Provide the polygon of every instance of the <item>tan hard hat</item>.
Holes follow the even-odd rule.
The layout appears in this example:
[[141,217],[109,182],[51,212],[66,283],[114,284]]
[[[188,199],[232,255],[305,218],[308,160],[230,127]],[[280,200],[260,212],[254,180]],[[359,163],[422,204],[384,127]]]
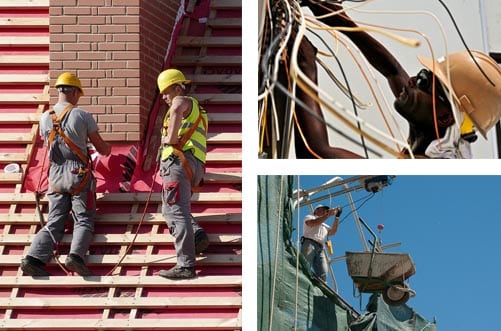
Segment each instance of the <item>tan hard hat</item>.
[[[418,60],[429,70],[433,72],[444,85],[446,87],[453,92],[454,101],[460,111],[465,112],[471,119],[475,126],[487,140],[486,134],[499,120],[501,116],[501,69],[497,63],[489,56],[479,51],[471,51],[476,61],[489,79],[486,78],[479,69],[467,51],[463,51],[449,54],[446,59],[442,58],[437,61],[418,55]],[[450,75],[450,86],[447,74],[447,65],[449,65]],[[494,87],[489,81],[494,83]]]
[[157,79],[157,83],[160,93],[162,93],[170,86],[176,84],[183,83],[188,84],[192,81],[186,79],[183,73],[180,71],[176,69],[167,69],[159,74]]
[[82,85],[78,77],[72,73],[70,72],[65,72],[61,74],[60,74],[57,79],[55,85],[56,88],[60,86],[68,86],[77,87],[80,91],[82,95],[84,95]]

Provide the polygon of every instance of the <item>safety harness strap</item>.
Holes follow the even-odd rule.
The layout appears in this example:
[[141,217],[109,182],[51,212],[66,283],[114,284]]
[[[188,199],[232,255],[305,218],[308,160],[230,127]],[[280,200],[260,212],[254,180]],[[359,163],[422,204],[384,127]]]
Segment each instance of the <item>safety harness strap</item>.
[[75,106],[71,104],[67,105],[58,117],[53,109],[50,110],[49,113],[53,122],[53,128],[49,135],[48,142],[50,147],[56,134],[60,135],[64,141],[70,148],[79,158],[86,166],[86,168],[84,177],[78,186],[69,193],[72,195],[78,194],[87,184],[91,177],[91,163],[89,159],[71,139],[65,134],[60,125],[60,124],[63,119],[74,107]]
[[[205,120],[202,116],[202,112],[200,110],[197,120],[193,124],[189,130],[182,136],[178,143],[172,146],[173,150],[172,154],[178,157],[181,161],[191,183],[193,178],[193,173],[191,168],[186,158],[182,149],[185,144],[191,137],[194,132],[198,127],[201,120],[204,127],[205,131],[207,131],[207,124]],[[201,189],[201,185],[197,186],[192,186],[192,192],[199,192]]]

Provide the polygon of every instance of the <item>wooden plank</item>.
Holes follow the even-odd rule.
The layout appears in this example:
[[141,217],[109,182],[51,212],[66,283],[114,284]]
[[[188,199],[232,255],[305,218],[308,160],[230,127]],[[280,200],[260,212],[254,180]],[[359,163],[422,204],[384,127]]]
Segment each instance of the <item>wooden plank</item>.
[[231,133],[224,132],[220,133],[209,133],[207,136],[208,142],[212,143],[213,144],[226,144],[241,143],[242,141],[242,134],[240,133]]
[[204,176],[204,183],[209,184],[238,184],[242,183],[242,175],[241,173],[231,172],[222,172],[214,173],[210,172],[212,173],[206,173]]
[[30,329],[43,330],[62,330],[67,331],[75,328],[75,324],[80,329],[99,330],[103,329],[108,330],[132,330],[141,328],[141,330],[176,330],[180,331],[185,330],[209,330],[242,330],[241,320],[237,317],[233,318],[194,318],[170,318],[154,319],[150,318],[140,319],[120,319],[116,318],[110,319],[101,319],[103,318],[91,319],[86,318],[70,319],[53,318],[47,319],[8,319],[0,320],[0,328],[11,330],[26,330],[28,325]]
[[49,59],[49,55],[30,54],[28,55],[0,55],[0,66],[10,66],[15,65],[19,66],[42,65],[49,65],[50,60]]
[[[158,224],[165,224],[165,219],[161,213],[146,213],[143,217],[143,213],[97,213],[95,220],[98,223],[107,223],[107,225],[120,224],[136,224],[143,218],[143,223],[149,225]],[[215,213],[205,212],[203,213],[191,213],[199,223],[241,224],[242,220],[242,213]],[[0,214],[0,224],[12,224],[35,225],[39,225],[39,217],[38,213],[24,213],[26,212],[18,214],[11,213],[9,214]],[[43,213],[44,220],[47,220],[47,213]]]
[[29,154],[27,153],[0,153],[0,163],[4,164],[5,163],[14,163],[12,162],[19,163],[27,163]]
[[7,173],[1,172],[0,175],[0,184],[21,184],[22,182],[23,174],[21,173]]
[[[241,204],[241,192],[229,192],[225,193],[217,192],[211,192],[209,193],[204,192],[200,193],[194,193],[192,196],[192,203],[196,204],[214,203]],[[126,204],[147,202],[149,193],[97,193],[97,201],[98,205],[104,203],[113,203]],[[21,203],[28,204],[35,204],[35,197],[34,193],[0,193],[0,203],[3,204]],[[161,203],[161,193],[158,192],[151,194],[150,203]],[[41,200],[41,204],[46,204],[48,199],[44,196]]]
[[203,47],[201,46],[209,47],[241,47],[242,41],[242,37],[216,37],[212,36],[206,37],[181,36],[180,35],[175,43],[179,46]]
[[0,104],[49,104],[50,94],[43,94],[21,93],[11,93],[9,94],[0,94]]
[[242,95],[240,94],[224,94],[218,93],[216,94],[194,94],[194,97],[196,97],[202,105],[211,104],[241,104],[242,102]]
[[[115,266],[119,261],[121,266],[153,266],[158,265],[163,266],[176,264],[176,255],[174,254],[169,255],[163,254],[148,255],[128,254],[121,262],[122,254],[99,255],[90,255],[86,257],[86,264],[89,266]],[[202,256],[196,256],[197,266],[240,266],[242,263],[242,256],[238,254],[205,254]],[[21,259],[19,255],[0,255],[0,261],[2,265],[19,265]],[[61,255],[58,257],[59,261],[64,261],[67,255]],[[56,263],[54,259],[50,263]]]
[[36,8],[49,7],[49,0],[13,0],[9,1],[0,1],[0,8],[5,9],[32,8]]
[[31,133],[32,132],[26,133],[7,133],[3,132],[5,133],[0,134],[0,144],[24,143],[33,143],[35,140],[36,136]]
[[49,17],[2,17],[0,20],[0,28],[36,28],[49,27]]
[[216,9],[240,9],[242,6],[242,2],[237,0],[212,0],[210,6],[211,8]]
[[242,56],[177,56],[172,59],[172,65],[187,65],[210,66],[215,66],[213,65],[222,66],[220,65],[229,66],[241,66],[242,62]]
[[[208,113],[209,123],[228,124],[240,124],[242,121],[242,114],[240,113]],[[1,113],[0,115],[0,123],[1,121]]]
[[[139,234],[136,236],[133,234],[95,234],[92,243],[95,244],[128,244],[133,241],[137,244],[151,245],[156,244],[173,244],[175,239],[169,234]],[[7,245],[29,245],[33,240],[35,234],[0,234],[0,246]],[[242,240],[241,235],[225,234],[212,234],[208,234],[210,242],[218,245],[231,244],[241,244]],[[70,244],[73,236],[66,233],[60,243]]]
[[227,162],[236,163],[241,163],[242,159],[242,154],[239,152],[224,152],[220,153],[210,152],[208,153],[207,154],[207,162],[214,163],[223,163]]
[[[230,152],[226,153],[221,153],[209,152],[207,155],[207,162],[214,163],[227,162],[234,163],[238,163],[242,161],[242,157],[241,153]],[[26,163],[28,159],[28,153],[0,153],[0,163],[10,163],[14,162],[21,163]]]
[[0,74],[0,85],[14,85],[35,84],[49,84],[49,74]]
[[241,28],[242,26],[242,19],[240,18],[213,18],[208,20],[208,26],[217,29],[230,29]]
[[40,119],[41,115],[42,114],[36,113],[0,113],[0,124],[31,124],[38,123]]
[[215,84],[219,85],[226,84],[233,84],[237,85],[242,83],[242,75],[232,74],[226,74],[228,75],[222,74],[201,74],[197,75],[193,75],[189,77],[195,83],[199,85],[211,85]]
[[43,47],[49,45],[49,36],[0,36],[0,46],[33,47]]
[[176,297],[115,297],[111,298],[99,297],[75,297],[65,298],[61,297],[15,298],[0,298],[0,308],[6,309],[15,308],[26,309],[30,308],[59,309],[63,308],[92,309],[115,308],[145,308],[149,309],[156,308],[170,309],[171,307],[176,309],[189,308],[196,308],[201,309],[214,307],[223,308],[238,308],[242,306],[242,301],[241,297],[231,297],[227,296],[215,297],[191,297],[187,296],[183,297],[178,296]]
[[64,276],[34,277],[28,276],[2,276],[2,280],[0,283],[0,288],[26,287],[27,288],[50,288],[57,289],[63,286],[82,288],[97,287],[138,287],[142,286],[149,287],[159,287],[163,288],[172,287],[190,288],[217,287],[240,287],[242,284],[242,276],[198,276],[197,278],[185,280],[171,280],[158,276],[90,276],[86,277]]

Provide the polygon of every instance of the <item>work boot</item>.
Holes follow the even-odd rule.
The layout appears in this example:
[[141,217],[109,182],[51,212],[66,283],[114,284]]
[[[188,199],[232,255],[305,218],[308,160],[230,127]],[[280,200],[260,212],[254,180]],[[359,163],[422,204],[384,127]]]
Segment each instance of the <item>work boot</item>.
[[87,268],[82,259],[82,258],[77,255],[73,254],[69,254],[65,260],[65,264],[66,268],[77,273],[81,276],[91,276],[93,275],[91,271]]
[[195,236],[195,254],[198,255],[206,251],[209,245],[209,238],[205,231],[202,229],[200,229],[196,231]]
[[196,277],[195,268],[193,267],[185,267],[177,266],[177,265],[172,268],[168,270],[160,270],[159,272],[159,276],[160,276],[171,279],[189,279],[194,278]]
[[20,267],[24,274],[34,277],[51,276],[51,274],[46,271],[43,267],[46,264],[44,263],[38,259],[28,255],[24,258],[21,261]]

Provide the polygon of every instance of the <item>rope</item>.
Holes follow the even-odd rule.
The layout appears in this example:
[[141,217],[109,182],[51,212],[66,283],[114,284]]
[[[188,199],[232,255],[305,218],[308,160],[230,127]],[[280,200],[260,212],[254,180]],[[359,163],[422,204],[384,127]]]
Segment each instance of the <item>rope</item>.
[[[275,296],[276,280],[278,265],[278,249],[280,240],[280,236],[281,232],[280,230],[282,213],[282,199],[279,199],[279,203],[278,216],[276,241],[275,252],[274,271],[272,281],[272,292],[270,308],[270,320],[269,331],[272,331],[273,319],[274,302]],[[283,185],[283,180],[284,176],[281,176],[282,179],[280,183],[281,183],[279,194],[280,197],[282,197]]]
[[139,233],[139,231],[144,221],[145,216],[146,214],[147,208],[150,202],[155,182],[155,178],[160,165],[160,161],[158,161],[155,169],[153,173],[152,184],[151,184],[149,193],[143,209],[143,214],[142,212],[141,218],[138,224],[136,231],[132,240],[127,247],[126,251],[124,253],[119,260],[115,265],[105,276],[110,276],[115,270],[123,261],[129,252],[136,240]]
[[[299,231],[300,225],[300,209],[298,205],[297,211],[297,215],[296,246],[296,281],[295,298],[295,302],[294,319],[295,323],[294,328],[297,329],[297,321],[298,310],[299,282],[299,265],[300,249],[299,245],[300,241],[300,235]],[[298,200],[299,202],[300,184],[300,176],[297,176],[297,185],[296,192],[298,192]]]

